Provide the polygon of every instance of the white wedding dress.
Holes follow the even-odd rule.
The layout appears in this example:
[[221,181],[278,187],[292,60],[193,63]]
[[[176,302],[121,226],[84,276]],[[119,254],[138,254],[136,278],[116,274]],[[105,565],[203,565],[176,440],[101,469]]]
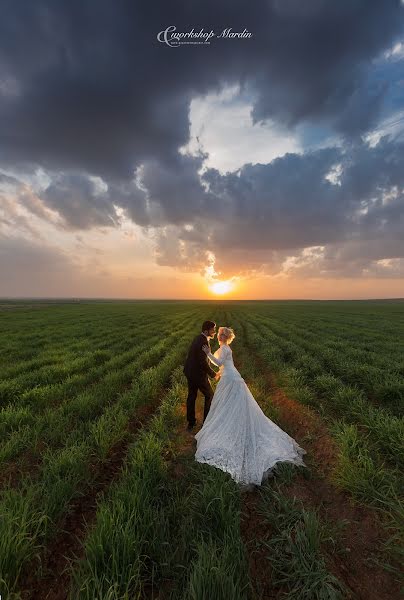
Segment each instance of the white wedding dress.
[[206,463],[229,473],[237,483],[260,485],[265,479],[273,474],[273,470],[277,462],[285,462],[306,466],[301,457],[307,452],[297,444],[291,437],[268,418],[264,414],[254,398],[247,385],[234,365],[231,348],[224,344],[214,354],[208,353],[209,360],[220,368],[221,377],[215,391],[209,412],[201,429],[195,436],[197,447],[195,458],[198,462]]

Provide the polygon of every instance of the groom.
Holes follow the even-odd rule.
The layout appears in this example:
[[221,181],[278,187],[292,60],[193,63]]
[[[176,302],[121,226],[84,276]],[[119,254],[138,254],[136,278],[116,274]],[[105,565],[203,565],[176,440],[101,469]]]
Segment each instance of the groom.
[[196,424],[195,413],[195,405],[198,389],[202,392],[205,398],[204,409],[204,420],[205,420],[210,408],[211,401],[213,396],[213,390],[209,381],[208,376],[212,378],[217,378],[217,374],[209,365],[208,358],[202,348],[206,344],[210,347],[209,340],[214,338],[216,331],[216,324],[212,321],[205,321],[202,325],[202,333],[195,337],[190,347],[183,371],[188,380],[187,414],[188,426],[187,428],[190,432]]

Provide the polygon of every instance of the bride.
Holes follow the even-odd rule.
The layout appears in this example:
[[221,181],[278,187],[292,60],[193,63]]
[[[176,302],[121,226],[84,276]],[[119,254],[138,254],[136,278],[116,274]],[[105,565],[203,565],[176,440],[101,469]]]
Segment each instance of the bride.
[[306,466],[301,457],[307,452],[297,444],[290,436],[264,415],[245,382],[234,365],[230,345],[235,337],[234,331],[227,327],[220,327],[218,331],[219,348],[212,356],[207,345],[202,348],[212,363],[219,367],[220,379],[213,397],[210,409],[202,427],[195,437],[197,444],[195,459],[199,462],[209,464],[229,473],[237,483],[260,485],[265,479],[273,474],[273,470],[277,462],[285,462]]

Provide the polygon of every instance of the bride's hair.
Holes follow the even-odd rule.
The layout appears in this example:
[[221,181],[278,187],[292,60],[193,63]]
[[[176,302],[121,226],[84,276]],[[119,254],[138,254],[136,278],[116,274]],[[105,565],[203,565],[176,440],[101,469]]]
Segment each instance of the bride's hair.
[[222,333],[226,338],[229,345],[234,339],[235,337],[234,329],[224,326],[220,327],[219,326],[218,334],[218,338]]

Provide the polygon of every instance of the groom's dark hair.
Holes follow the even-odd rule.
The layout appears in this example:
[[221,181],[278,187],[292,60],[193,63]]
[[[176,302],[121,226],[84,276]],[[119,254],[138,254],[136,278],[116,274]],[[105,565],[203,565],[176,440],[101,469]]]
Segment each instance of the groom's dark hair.
[[216,326],[216,323],[212,321],[204,321],[202,325],[202,332],[208,330],[209,330]]

